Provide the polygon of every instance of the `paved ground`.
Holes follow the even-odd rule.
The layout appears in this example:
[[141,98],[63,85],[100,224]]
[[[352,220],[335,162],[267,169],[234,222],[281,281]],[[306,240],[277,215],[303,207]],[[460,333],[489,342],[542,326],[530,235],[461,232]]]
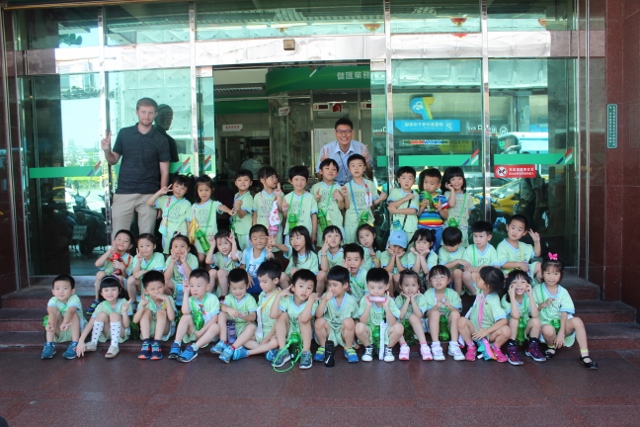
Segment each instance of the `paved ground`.
[[103,349],[80,360],[68,361],[60,358],[60,350],[53,361],[41,361],[35,350],[0,350],[0,415],[6,418],[11,426],[142,426],[153,425],[212,426],[259,425],[270,426],[347,425],[351,426],[496,425],[541,426],[638,426],[640,416],[640,351],[601,351],[592,353],[601,366],[599,371],[588,371],[578,364],[576,350],[565,351],[551,361],[540,364],[528,361],[520,368],[494,362],[424,362],[416,360],[387,364],[378,361],[350,365],[339,355],[332,370],[316,363],[310,371],[295,369],[287,373],[275,373],[263,358],[252,358],[225,365],[207,351],[189,365],[167,360],[155,362],[137,360],[135,353],[124,351],[114,360],[105,360]]

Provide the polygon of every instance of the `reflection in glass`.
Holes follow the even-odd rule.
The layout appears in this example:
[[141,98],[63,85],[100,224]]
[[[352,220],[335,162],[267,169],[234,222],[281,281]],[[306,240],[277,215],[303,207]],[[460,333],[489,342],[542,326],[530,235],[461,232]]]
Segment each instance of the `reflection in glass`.
[[488,3],[488,31],[558,31],[575,29],[575,6],[576,2],[556,0],[532,0],[517,2],[506,0],[498,0]]
[[413,0],[394,0],[391,4],[391,33],[464,33],[480,31],[480,2],[476,0],[449,1],[439,0],[426,2]]
[[65,8],[20,10],[15,12],[17,45],[18,50],[84,47],[93,46],[98,46],[98,9],[94,7],[86,8]]
[[142,43],[165,43],[189,41],[188,2],[178,3],[150,2],[148,3],[128,3],[115,6],[105,7],[106,31],[107,46],[128,45]]

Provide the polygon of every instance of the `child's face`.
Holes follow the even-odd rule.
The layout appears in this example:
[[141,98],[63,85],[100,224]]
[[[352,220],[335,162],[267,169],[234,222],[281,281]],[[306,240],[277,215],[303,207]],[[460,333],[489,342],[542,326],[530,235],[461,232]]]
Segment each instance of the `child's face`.
[[330,290],[334,296],[339,298],[339,297],[343,296],[347,289],[349,284],[348,283],[344,283],[344,284],[338,281],[334,280],[328,280],[328,290]]
[[408,192],[414,184],[415,182],[415,177],[410,173],[404,173],[398,178],[398,182],[401,188],[406,192]]
[[120,288],[111,286],[112,287],[106,287],[101,289],[100,292],[102,297],[107,301],[111,303],[112,302],[116,301],[118,297],[120,292]]
[[264,232],[260,231],[258,231],[251,234],[250,238],[252,246],[256,249],[261,250],[265,248],[267,243],[267,236]]
[[212,190],[209,185],[203,183],[199,183],[197,187],[197,193],[201,203],[203,203],[209,200],[210,200],[212,194]]
[[188,245],[184,240],[180,239],[175,239],[177,240],[174,240],[171,246],[171,254],[174,255],[180,256],[185,255],[188,253],[189,249]]
[[546,269],[543,273],[543,279],[546,284],[550,286],[554,286],[558,284],[561,278],[561,275],[560,271],[552,267]]
[[366,248],[371,248],[373,245],[375,239],[375,235],[369,230],[364,229],[359,231],[358,236],[359,243]]
[[484,231],[482,232],[476,232],[472,233],[473,235],[473,241],[475,245],[479,248],[485,248],[487,244],[491,238],[492,234],[488,234]]
[[304,280],[298,279],[293,286],[293,293],[299,300],[306,301],[313,292],[314,288],[313,281],[308,280]]
[[164,293],[165,288],[165,284],[162,282],[157,281],[153,281],[153,282],[148,283],[145,288],[146,292],[150,295],[152,299],[157,300],[159,300],[160,296]]
[[173,183],[171,190],[173,191],[173,195],[177,198],[180,199],[184,197],[187,191],[188,187],[180,183]]
[[520,221],[516,220],[512,220],[507,227],[507,231],[509,239],[517,241],[521,239],[526,233],[526,229],[524,223]]
[[279,282],[279,278],[271,279],[268,275],[264,274],[266,275],[258,276],[259,284],[261,288],[265,293],[269,293],[275,290]]
[[415,277],[405,277],[402,282],[401,287],[402,291],[405,295],[410,297],[419,293],[419,283]]
[[216,245],[218,249],[222,254],[226,256],[227,255],[231,252],[232,246],[231,242],[227,239],[227,238],[224,237],[220,238],[216,238]]
[[455,252],[458,250],[459,244],[452,245],[448,245],[444,244],[442,245],[445,249],[445,250],[451,253]]
[[384,283],[385,282],[367,282],[367,288],[371,296],[378,297],[384,296],[387,291],[388,291],[389,285]]
[[435,274],[430,278],[430,282],[432,286],[432,287],[439,291],[440,290],[445,289],[448,285],[450,280],[449,277],[444,274]]
[[189,286],[190,294],[196,298],[201,299],[205,295],[209,282],[202,278],[189,278]]
[[423,182],[423,186],[424,190],[432,194],[437,192],[437,190],[440,186],[440,181],[441,180],[436,177],[432,177],[426,176]]
[[338,173],[336,166],[332,164],[329,164],[324,166],[321,170],[322,177],[325,181],[329,182],[333,182]]
[[130,239],[128,235],[124,233],[119,233],[115,238],[115,248],[117,252],[122,253],[127,251],[131,248],[132,244]]
[[247,284],[246,283],[241,281],[242,282],[230,282],[229,286],[229,290],[231,293],[236,299],[237,300],[241,300],[245,296],[247,288]]
[[366,169],[365,163],[361,160],[357,159],[350,162],[349,163],[348,167],[349,171],[353,177],[359,178],[362,177]]
[[353,275],[357,274],[363,262],[363,260],[360,255],[356,252],[349,252],[344,254],[344,262],[345,266],[349,271]]
[[52,289],[52,294],[59,300],[65,302],[68,298],[76,292],[72,288],[70,283],[66,281],[59,280],[54,283]]
[[518,277],[512,281],[511,284],[512,285],[515,291],[516,295],[524,295],[527,290],[528,283],[525,279],[521,277]]
[[252,183],[248,176],[240,176],[242,177],[238,177],[235,181],[235,184],[239,191],[247,191],[251,185]]
[[335,232],[328,232],[324,237],[324,241],[328,244],[330,248],[335,248],[340,246],[341,241],[341,237],[340,233],[333,231]]
[[402,247],[397,245],[391,244],[389,246],[390,251],[396,255],[404,254],[405,252],[405,248]]
[[421,253],[431,248],[432,245],[433,244],[425,239],[420,239],[416,241],[414,245],[416,250]]
[[299,252],[306,249],[306,246],[305,237],[300,234],[294,234],[290,236],[290,244],[293,249],[295,252]]
[[449,181],[449,183],[457,193],[459,191],[461,190],[464,183],[464,179],[462,177],[456,176],[457,177],[452,177]]
[[486,291],[489,289],[488,288],[485,283],[479,275],[479,274],[475,273],[477,274],[472,275],[474,279],[476,286],[477,290],[482,291]]
[[153,252],[155,249],[155,244],[146,239],[139,239],[137,249],[138,247],[138,254],[142,255],[144,258],[148,258],[152,256]]
[[278,178],[277,175],[272,175],[268,177],[260,179],[260,181],[264,188],[270,190],[274,190],[277,186],[278,182]]
[[307,181],[307,179],[302,176],[298,175],[297,175],[290,179],[290,183],[293,185],[294,191],[299,192],[303,192],[305,188]]

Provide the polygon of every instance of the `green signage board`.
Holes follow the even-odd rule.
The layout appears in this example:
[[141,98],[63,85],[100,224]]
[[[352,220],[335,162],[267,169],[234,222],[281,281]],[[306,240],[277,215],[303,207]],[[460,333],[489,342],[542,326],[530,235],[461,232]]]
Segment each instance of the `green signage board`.
[[268,95],[283,92],[301,90],[324,89],[365,88],[370,88],[370,68],[367,66],[307,66],[309,67],[281,68],[269,71],[266,75],[266,92]]

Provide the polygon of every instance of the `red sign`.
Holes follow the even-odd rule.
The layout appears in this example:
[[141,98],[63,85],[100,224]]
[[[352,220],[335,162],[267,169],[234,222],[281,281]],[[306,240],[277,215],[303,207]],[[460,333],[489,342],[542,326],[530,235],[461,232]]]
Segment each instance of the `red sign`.
[[499,178],[536,178],[536,165],[501,165],[499,166],[495,166],[494,171],[494,177]]

